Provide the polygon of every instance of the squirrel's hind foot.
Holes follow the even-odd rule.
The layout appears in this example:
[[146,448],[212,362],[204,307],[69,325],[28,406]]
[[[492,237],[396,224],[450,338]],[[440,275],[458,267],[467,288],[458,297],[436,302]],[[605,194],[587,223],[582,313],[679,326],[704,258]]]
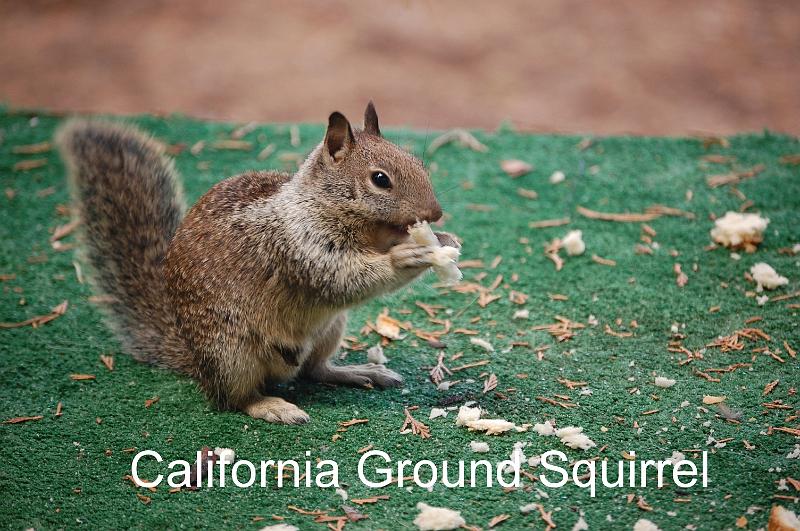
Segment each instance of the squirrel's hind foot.
[[297,406],[279,397],[271,397],[258,395],[249,404],[242,408],[244,412],[254,418],[262,419],[268,422],[287,424],[302,424],[307,423],[310,419],[309,415]]
[[401,375],[379,364],[368,363],[360,365],[337,366],[328,364],[324,364],[308,375],[311,379],[318,382],[369,388],[378,387],[382,388],[393,387],[399,387],[404,383]]

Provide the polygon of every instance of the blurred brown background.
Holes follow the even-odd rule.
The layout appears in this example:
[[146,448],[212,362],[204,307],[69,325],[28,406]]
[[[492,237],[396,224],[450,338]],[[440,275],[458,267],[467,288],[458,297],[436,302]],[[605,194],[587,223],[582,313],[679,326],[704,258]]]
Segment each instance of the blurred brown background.
[[612,133],[675,134],[770,129],[798,134],[800,130],[800,2],[793,0],[604,0],[475,2],[462,0],[409,0],[394,2],[300,0],[281,2],[244,1],[0,1],[0,100],[15,106],[121,113],[174,112],[235,121],[322,121],[334,108],[356,116],[369,98],[375,99],[384,124],[432,128],[463,126],[493,128],[505,119],[524,130]]

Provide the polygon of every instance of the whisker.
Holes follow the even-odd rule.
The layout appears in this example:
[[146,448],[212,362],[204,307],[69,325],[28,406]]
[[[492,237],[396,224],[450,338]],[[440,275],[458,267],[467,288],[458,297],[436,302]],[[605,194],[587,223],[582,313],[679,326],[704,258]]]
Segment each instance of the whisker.
[[430,121],[426,128],[426,132],[425,139],[423,143],[422,151],[421,156],[423,167],[426,167],[426,163],[427,163],[426,159],[428,144],[428,140],[430,133],[431,128],[430,127]]

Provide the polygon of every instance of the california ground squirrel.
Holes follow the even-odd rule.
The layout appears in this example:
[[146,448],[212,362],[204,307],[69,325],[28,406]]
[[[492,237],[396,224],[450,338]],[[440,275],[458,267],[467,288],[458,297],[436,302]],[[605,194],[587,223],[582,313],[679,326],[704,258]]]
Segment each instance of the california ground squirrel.
[[[337,366],[330,362],[344,334],[348,308],[407,284],[431,265],[432,248],[409,240],[406,228],[418,220],[437,221],[443,214],[423,164],[413,155],[382,138],[374,105],[367,105],[363,131],[355,130],[341,113],[330,114],[326,135],[294,175],[272,171],[250,171],[215,184],[186,215],[178,177],[161,144],[132,127],[79,119],[68,122],[56,136],[68,169],[76,215],[82,219],[85,252],[96,291],[107,295],[109,320],[125,349],[136,358],[195,377],[211,400],[223,409],[237,409],[271,422],[302,423],[310,419],[304,411],[283,399],[262,394],[265,385],[301,376],[315,381],[369,387],[399,386],[402,376],[378,364]],[[459,246],[452,235],[438,233],[441,244]]]

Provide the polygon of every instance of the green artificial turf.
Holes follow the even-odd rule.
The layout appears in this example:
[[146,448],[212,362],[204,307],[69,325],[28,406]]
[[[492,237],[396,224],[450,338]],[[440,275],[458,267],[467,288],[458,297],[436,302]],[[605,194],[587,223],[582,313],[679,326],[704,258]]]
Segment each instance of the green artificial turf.
[[[203,446],[235,448],[237,457],[255,462],[270,459],[333,459],[340,464],[340,478],[352,499],[387,494],[391,498],[358,507],[369,519],[347,524],[347,529],[412,528],[418,501],[459,510],[468,524],[486,529],[492,516],[509,514],[499,529],[545,528],[537,511],[523,515],[518,507],[539,501],[560,529],[571,529],[582,512],[591,529],[628,529],[640,518],[648,518],[663,529],[730,529],[743,514],[750,529],[765,526],[774,495],[799,496],[793,488],[778,491],[778,480],[790,476],[800,479],[800,460],[785,458],[800,439],[769,426],[798,427],[798,359],[789,357],[783,341],[800,350],[797,298],[757,305],[745,273],[755,262],[766,261],[791,281],[772,296],[800,290],[798,257],[778,251],[799,242],[800,167],[780,162],[780,157],[800,152],[797,139],[768,132],[731,137],[729,147],[705,146],[697,139],[610,137],[581,145],[582,137],[520,134],[507,130],[475,134],[489,149],[483,154],[451,143],[424,157],[447,215],[445,228],[464,239],[463,258],[484,260],[484,269],[464,269],[467,282],[485,271],[484,287],[504,276],[494,293],[501,297],[481,309],[474,293],[442,292],[430,274],[411,286],[351,312],[348,334],[370,345],[379,341],[375,333],[361,337],[361,328],[388,306],[392,316],[427,331],[439,329],[414,302],[443,305],[438,317],[451,319],[453,328],[475,329],[497,349],[491,354],[470,343],[470,336],[451,332],[443,337],[448,367],[490,358],[490,364],[458,372],[449,379],[461,381],[447,391],[438,391],[427,376],[439,352],[412,334],[385,347],[390,367],[405,376],[407,392],[336,388],[297,382],[278,391],[309,413],[313,421],[303,426],[270,425],[236,413],[220,413],[211,408],[191,380],[136,363],[122,352],[90,300],[90,288],[76,281],[73,252],[56,252],[48,241],[54,228],[69,221],[58,208],[68,202],[64,170],[56,152],[17,154],[13,148],[49,140],[62,117],[0,109],[0,274],[15,276],[2,282],[0,321],[14,322],[47,313],[64,299],[70,301],[66,314],[41,327],[0,330],[0,418],[43,415],[43,420],[0,425],[0,523],[9,528],[261,528],[277,515],[302,529],[324,529],[326,525],[289,509],[289,505],[341,515],[342,499],[330,488],[229,487],[169,493],[165,484],[152,493],[122,478],[131,471],[132,448],[157,450],[166,460],[189,459]],[[668,481],[664,487],[600,489],[595,499],[573,485],[551,490],[524,478],[522,489],[506,492],[501,488],[368,489],[356,477],[357,450],[370,444],[396,459],[469,460],[471,440],[489,441],[491,460],[507,459],[516,441],[527,441],[527,457],[557,448],[573,459],[600,457],[616,462],[625,451],[650,460],[669,457],[673,450],[708,449],[710,486],[680,489]],[[175,117],[139,117],[130,119],[168,143],[185,145],[175,159],[191,203],[221,178],[252,168],[282,168],[293,164],[292,154],[306,154],[324,133],[320,125],[299,126],[301,145],[291,146],[288,125],[259,125],[243,138],[254,145],[247,151],[213,149],[214,140],[227,138],[237,126]],[[705,177],[759,164],[766,169],[737,187],[771,223],[759,251],[734,260],[726,249],[707,250],[711,216],[738,209],[744,201],[726,186],[710,189]],[[455,410],[447,418],[427,419],[432,406],[477,400],[487,415],[523,424],[552,419],[560,426],[581,425],[598,446],[585,451],[567,449],[555,438],[528,432],[491,437],[454,426]],[[641,212],[656,203],[692,212],[696,218],[662,217],[649,222],[658,244],[652,255],[636,254],[642,224],[590,220],[575,212],[578,205],[604,212]],[[702,358],[680,366],[685,354],[667,350],[677,322],[686,348],[697,352],[717,337],[747,326],[760,327],[773,339],[747,343],[742,351],[705,350]],[[588,249],[583,256],[567,257],[560,272],[543,253],[544,245],[570,229],[581,229]],[[556,314],[586,324],[592,314],[599,322],[562,343],[534,326],[552,323]],[[387,137],[421,154],[436,134],[396,129]],[[430,439],[400,433],[405,406],[420,406],[413,414],[430,426]],[[741,415],[739,424],[725,421],[713,405],[703,408],[703,395],[727,396],[726,405]],[[513,180],[500,170],[500,160],[518,158],[535,165],[533,172]],[[694,372],[741,362],[753,364],[730,373],[711,373],[721,381],[709,382]],[[568,226],[531,230],[528,222],[570,216]],[[536,399],[564,395],[580,407],[565,409]],[[558,378],[586,382],[591,395],[561,385]],[[497,392],[482,393],[487,372],[498,375]],[[15,171],[15,163],[44,158],[46,166]],[[654,374],[678,380],[669,390],[653,386]],[[678,288],[673,267],[680,262],[689,284]],[[338,422],[355,418],[370,420],[340,433]],[[734,157],[724,165],[701,160],[710,153]],[[364,363],[364,350],[347,352],[345,363]],[[566,172],[566,181],[553,186],[547,179],[555,169]],[[530,296],[522,307],[509,300],[511,289]],[[114,354],[113,373],[100,363],[100,354]],[[518,187],[537,190],[537,201],[518,196]],[[615,268],[594,263],[592,254],[617,261]],[[642,510],[627,495],[642,496],[653,511]],[[632,331],[633,337],[615,337],[604,332],[608,323],[614,331]],[[524,307],[531,313],[528,320],[512,320],[512,313]],[[153,478],[159,470],[151,463],[143,467],[142,476]],[[256,156],[270,143],[277,149],[263,161]],[[72,381],[70,374],[95,374],[96,380]],[[784,363],[752,348],[768,346]],[[787,409],[767,409],[761,404],[777,400]],[[709,436],[728,442],[721,449],[708,444]],[[197,155],[187,149],[201,140],[207,144]],[[762,396],[767,383],[779,381],[769,396]],[[549,345],[539,361],[534,347]],[[755,315],[764,319],[746,326],[745,320]],[[549,294],[564,294],[569,300],[551,300]],[[779,500],[796,511],[798,504]],[[145,400],[161,397],[148,408]]]

